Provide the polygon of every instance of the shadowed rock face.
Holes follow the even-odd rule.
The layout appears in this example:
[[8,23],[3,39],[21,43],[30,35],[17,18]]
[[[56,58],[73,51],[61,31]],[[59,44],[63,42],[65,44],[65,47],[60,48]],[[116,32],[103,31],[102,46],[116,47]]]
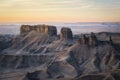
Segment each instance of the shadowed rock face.
[[68,40],[68,39],[72,40],[73,39],[73,35],[71,29],[66,27],[65,27],[61,29],[60,38],[60,39],[64,39]]
[[75,80],[120,80],[120,70],[118,69],[114,70],[109,72],[97,74],[91,74],[83,76],[81,76],[81,77],[77,79],[72,79]]
[[11,46],[12,44],[13,36],[5,35],[0,35],[0,52],[5,49]]
[[40,66],[41,65],[49,62],[52,61],[53,57],[54,56],[46,55],[0,55],[0,72],[4,71],[6,68],[6,70],[9,69],[27,69],[25,68]]
[[21,35],[25,35],[29,33],[29,32],[34,30],[35,31],[39,33],[45,33],[49,35],[50,36],[56,36],[57,34],[57,30],[55,26],[41,25],[36,25],[32,26],[28,25],[22,25],[20,31]]

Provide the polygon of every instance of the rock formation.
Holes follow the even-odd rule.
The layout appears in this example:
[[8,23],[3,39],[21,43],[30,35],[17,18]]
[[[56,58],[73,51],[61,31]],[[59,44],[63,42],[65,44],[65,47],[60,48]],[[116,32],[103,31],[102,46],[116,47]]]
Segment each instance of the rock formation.
[[96,45],[97,43],[97,39],[94,33],[93,32],[90,34],[89,41],[89,45]]
[[113,37],[109,36],[109,42],[112,43],[112,38]]
[[29,32],[34,30],[35,31],[39,33],[45,33],[49,35],[50,36],[56,36],[57,34],[57,30],[55,26],[45,25],[32,25],[34,26],[28,25],[22,25],[20,30],[20,34],[23,35],[25,35],[29,33]]
[[68,54],[69,52],[69,56],[67,60],[69,64],[70,64],[75,67],[75,68],[77,72],[78,76],[84,75],[85,74],[98,73],[106,71],[106,72],[112,70],[119,68],[119,64],[120,65],[118,61],[120,60],[119,57],[119,52],[116,52],[116,51],[113,46],[110,45],[112,44],[106,44],[100,45],[93,47],[85,45],[77,44],[73,46],[72,46],[69,51]]
[[80,39],[77,41],[81,44],[88,44],[88,37],[87,39],[86,35],[82,35]]
[[71,29],[66,27],[64,27],[61,29],[60,38],[60,39],[71,40],[73,39],[73,35]]
[[[72,80],[76,79],[79,80],[108,80],[112,77],[113,79],[110,80],[112,80],[120,80],[120,70],[117,72],[115,71],[115,73],[110,71],[119,69],[120,67],[120,44],[116,45],[112,40],[114,37],[110,38],[110,39],[109,42],[107,37],[107,41],[100,41],[97,35],[93,33],[85,35],[82,35],[79,40],[79,35],[77,39],[73,39],[73,35],[71,29],[65,27],[61,29],[60,39],[55,35],[57,35],[57,31],[55,26],[39,25],[32,26],[26,25],[22,25],[21,30],[21,34],[18,36],[9,40],[7,39],[4,44],[1,43],[6,39],[0,39],[2,41],[0,44],[5,45],[5,44],[12,43],[8,48],[4,50],[3,49],[1,54],[0,55],[0,80]],[[99,75],[102,73],[110,73],[109,76],[103,75]],[[110,45],[110,40],[114,43]],[[76,40],[78,40],[78,43],[76,43]],[[115,79],[117,77],[119,79]],[[70,79],[65,79],[68,78]]]
[[91,33],[87,38],[86,35],[82,35],[80,39],[77,41],[81,44],[85,44],[90,46],[97,45],[97,39],[94,33]]

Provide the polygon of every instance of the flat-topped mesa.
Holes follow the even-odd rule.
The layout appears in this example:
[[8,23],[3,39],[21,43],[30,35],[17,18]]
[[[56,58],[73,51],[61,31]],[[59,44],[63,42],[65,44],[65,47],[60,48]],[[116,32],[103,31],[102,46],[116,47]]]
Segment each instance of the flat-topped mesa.
[[97,39],[94,33],[91,33],[87,38],[86,35],[82,35],[80,39],[78,41],[79,44],[84,44],[92,46],[93,45],[97,45]]
[[25,35],[29,33],[29,32],[34,30],[35,31],[39,33],[45,33],[49,35],[50,36],[56,36],[57,34],[57,30],[55,26],[45,25],[32,25],[34,26],[28,25],[22,25],[20,30],[20,34],[24,36]]
[[73,39],[73,34],[70,28],[64,27],[61,29],[60,38],[60,39],[71,40]]

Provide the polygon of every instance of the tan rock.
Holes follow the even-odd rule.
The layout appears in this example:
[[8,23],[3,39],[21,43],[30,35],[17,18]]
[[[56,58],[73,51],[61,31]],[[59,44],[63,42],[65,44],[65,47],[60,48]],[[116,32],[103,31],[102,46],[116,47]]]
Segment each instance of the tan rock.
[[77,41],[81,44],[88,44],[88,37],[87,39],[86,35],[82,35],[80,39]]
[[92,32],[89,37],[89,45],[96,45],[97,43],[97,39],[94,33]]
[[26,25],[22,25],[20,30],[20,34],[24,36],[25,35],[29,33],[29,32],[34,30],[35,31],[39,33],[44,33],[49,35],[50,36],[56,36],[57,34],[57,30],[55,26],[45,25],[32,25],[34,26]]
[[66,27],[64,27],[61,29],[60,38],[61,39],[67,39],[68,41],[68,39],[72,40],[73,39],[73,35],[71,29]]

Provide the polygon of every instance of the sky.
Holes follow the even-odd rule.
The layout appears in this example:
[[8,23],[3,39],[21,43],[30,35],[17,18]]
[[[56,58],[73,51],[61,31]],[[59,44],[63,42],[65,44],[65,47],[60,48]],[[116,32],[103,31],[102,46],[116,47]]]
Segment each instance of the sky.
[[120,0],[0,0],[0,22],[120,22]]

